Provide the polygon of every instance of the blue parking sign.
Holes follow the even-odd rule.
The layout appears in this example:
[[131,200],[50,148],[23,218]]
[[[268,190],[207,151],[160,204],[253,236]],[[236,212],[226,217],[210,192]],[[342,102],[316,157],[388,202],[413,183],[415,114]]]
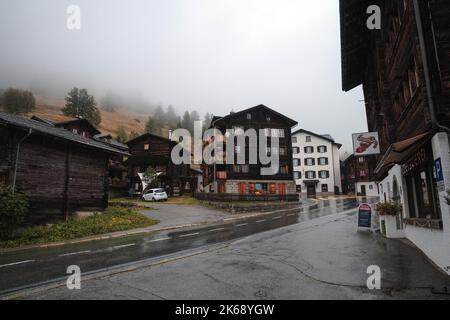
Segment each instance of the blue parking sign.
[[442,182],[444,180],[443,175],[442,165],[441,158],[439,158],[435,160],[435,170],[436,182]]

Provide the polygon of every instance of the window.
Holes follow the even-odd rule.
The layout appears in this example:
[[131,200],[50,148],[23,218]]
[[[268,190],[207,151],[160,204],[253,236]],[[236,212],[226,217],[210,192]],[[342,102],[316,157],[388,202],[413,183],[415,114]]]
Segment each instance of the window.
[[359,157],[358,160],[358,161],[360,164],[364,163],[364,158],[363,157]]
[[239,193],[240,195],[244,195],[246,192],[246,183],[242,182],[238,184],[239,189]]
[[247,120],[251,120],[252,118],[252,114],[251,113],[247,113]]
[[266,121],[269,122],[271,121],[271,118],[268,114],[266,117]]
[[328,159],[329,158],[323,157],[318,159],[318,164],[322,166],[324,165],[328,165],[329,164]]
[[297,137],[292,137],[292,143],[297,143]]
[[410,218],[433,219],[439,219],[441,218],[439,202],[437,198],[436,183],[433,172],[433,167],[429,166],[421,171],[414,172],[407,177],[407,192],[408,194]]
[[330,175],[329,171],[325,171],[325,170],[323,171],[319,171],[319,177],[322,179],[327,179],[331,176]]
[[273,155],[278,155],[280,150],[278,148],[274,147],[272,147],[271,151]]
[[329,189],[328,188],[328,184],[322,184],[321,188],[322,190],[322,192],[327,193]]
[[147,151],[148,151],[150,146],[148,145],[150,144],[144,144],[144,150]]
[[268,191],[268,184],[266,183],[259,183],[255,184],[255,192],[260,193],[267,193]]
[[249,173],[249,165],[234,165],[233,168],[233,172],[236,173]]
[[287,151],[286,147],[280,147],[280,155],[283,156],[287,155]]
[[77,129],[73,129],[72,131],[74,134],[78,134],[78,130]]
[[277,190],[276,185],[275,183],[271,183],[269,187],[269,190],[270,194],[276,194],[276,188]]
[[286,184],[284,183],[280,183],[279,186],[279,194],[281,195],[285,195],[286,193]]
[[306,147],[304,148],[304,152],[307,154],[312,154],[314,152],[314,148],[311,146]]
[[325,146],[318,146],[317,150],[319,154],[320,153],[326,153],[327,151],[327,147]]
[[266,153],[269,157],[271,154],[271,148],[270,147],[266,147]]
[[294,179],[297,180],[301,179],[301,172],[294,172]]
[[311,136],[306,136],[306,140],[304,141],[308,142],[311,142],[312,140]]
[[256,186],[255,183],[249,183],[248,185],[249,189],[249,193],[252,194],[254,194],[256,190]]
[[293,159],[293,166],[296,167],[301,165],[301,160],[299,159]]
[[307,158],[304,160],[305,166],[314,166],[315,164],[315,159],[313,158]]
[[241,146],[235,146],[235,153],[240,154],[241,152]]
[[306,179],[315,179],[316,177],[316,172],[314,171],[306,171],[305,174]]
[[288,174],[289,172],[289,166],[287,165],[284,165],[280,166],[280,168],[279,173],[282,174]]
[[293,150],[293,154],[300,154],[300,148],[299,147],[295,147],[291,150]]

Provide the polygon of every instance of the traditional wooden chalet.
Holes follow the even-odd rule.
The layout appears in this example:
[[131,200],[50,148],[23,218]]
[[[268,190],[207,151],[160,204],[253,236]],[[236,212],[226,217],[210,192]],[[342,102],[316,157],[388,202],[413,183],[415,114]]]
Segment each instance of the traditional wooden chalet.
[[358,157],[352,154],[342,161],[342,166],[341,168],[343,192],[344,194],[361,196],[378,196],[378,188],[373,168],[376,161],[375,156],[367,157]]
[[186,193],[194,193],[198,188],[197,176],[198,172],[188,164],[176,165],[172,162],[171,155],[172,149],[177,143],[169,139],[153,134],[147,133],[127,142],[129,149],[131,155],[127,161],[130,193],[136,195],[141,195],[143,191],[143,183],[142,179],[143,175],[150,167],[154,169],[158,175],[158,179],[160,183],[159,187],[165,188],[169,195],[182,195]]
[[107,207],[108,200],[107,167],[109,159],[113,156],[127,154],[106,144],[43,121],[32,120],[21,116],[4,113],[0,113],[0,184],[14,186],[28,195],[31,207],[30,215],[27,220],[31,222],[35,222],[66,218],[75,211],[94,210],[102,210]]
[[[254,129],[258,134],[257,147],[246,142],[245,150],[235,146],[235,160],[240,152],[245,154],[246,164],[216,163],[212,165],[203,164],[203,177],[204,193],[197,195],[200,197],[221,200],[298,200],[293,172],[291,129],[296,126],[297,122],[264,105],[260,105],[221,117],[214,117],[210,128],[218,129],[224,137],[228,129],[238,135],[239,130],[243,133],[249,129]],[[262,165],[259,158],[257,164],[250,164],[249,153],[251,149],[257,152],[261,146],[259,134],[262,129],[269,142],[271,136],[279,138],[279,146],[277,150],[268,143],[265,152],[278,155],[279,159],[279,171],[273,175],[261,175]],[[224,151],[224,157],[228,149],[225,142]]]
[[[450,2],[446,0],[341,0],[342,72],[344,90],[348,91],[362,84],[365,98],[369,131],[379,131],[382,153],[378,158],[375,172],[379,181],[380,199],[384,201],[395,201],[402,205],[403,211],[396,219],[391,235],[409,238],[437,264],[449,274],[450,249],[450,216],[449,207],[445,200],[446,190],[450,190],[450,155],[449,151],[450,99]],[[365,24],[369,16],[366,11],[370,5],[378,5],[381,9],[382,30],[369,30]]]

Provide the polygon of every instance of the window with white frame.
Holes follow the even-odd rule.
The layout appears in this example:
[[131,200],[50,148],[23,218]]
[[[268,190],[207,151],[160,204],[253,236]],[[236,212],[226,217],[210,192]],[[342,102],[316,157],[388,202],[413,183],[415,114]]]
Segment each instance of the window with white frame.
[[317,147],[318,153],[326,153],[327,151],[327,146],[319,146]]
[[306,154],[310,154],[314,153],[314,148],[311,146],[307,146],[309,147],[304,147],[304,151]]
[[305,174],[306,179],[315,179],[316,177],[316,172],[314,171],[306,171]]
[[329,171],[322,170],[324,171],[319,171],[319,177],[322,179],[327,179],[331,176],[330,175]]
[[313,158],[305,158],[305,161],[304,159],[305,166],[314,166],[315,164],[315,159]]
[[318,159],[318,164],[321,165],[328,165],[329,163],[328,158],[324,157],[322,157]]

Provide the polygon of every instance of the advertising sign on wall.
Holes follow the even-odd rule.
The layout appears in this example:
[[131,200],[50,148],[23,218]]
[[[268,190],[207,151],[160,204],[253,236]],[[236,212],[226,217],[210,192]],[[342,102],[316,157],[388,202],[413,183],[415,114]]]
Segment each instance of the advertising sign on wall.
[[377,132],[371,132],[369,133],[356,133],[352,135],[354,154],[356,156],[364,156],[375,155],[380,154],[380,146],[378,134]]

